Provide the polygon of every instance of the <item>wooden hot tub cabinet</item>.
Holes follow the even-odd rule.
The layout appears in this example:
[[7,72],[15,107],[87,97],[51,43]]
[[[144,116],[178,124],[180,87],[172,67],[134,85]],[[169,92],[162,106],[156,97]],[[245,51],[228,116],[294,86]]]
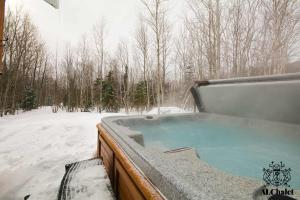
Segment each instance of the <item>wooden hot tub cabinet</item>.
[[143,175],[140,170],[136,167],[132,161],[126,153],[108,132],[99,124],[97,125],[98,131],[98,139],[97,156],[102,159],[106,170],[111,182],[117,200],[161,200],[165,199],[158,190],[151,182],[148,178]]

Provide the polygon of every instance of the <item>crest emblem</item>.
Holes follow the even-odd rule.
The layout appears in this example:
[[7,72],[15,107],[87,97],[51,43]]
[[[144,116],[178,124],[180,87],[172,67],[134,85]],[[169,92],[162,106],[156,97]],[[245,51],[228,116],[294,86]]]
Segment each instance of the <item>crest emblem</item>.
[[291,180],[291,174],[290,176],[291,169],[289,168],[285,168],[285,164],[281,163],[283,162],[277,163],[276,163],[272,161],[269,165],[269,168],[266,169],[265,167],[263,170],[264,174],[263,175],[263,179],[266,183],[268,185],[272,185],[276,187],[283,186],[289,187],[291,186],[287,183]]

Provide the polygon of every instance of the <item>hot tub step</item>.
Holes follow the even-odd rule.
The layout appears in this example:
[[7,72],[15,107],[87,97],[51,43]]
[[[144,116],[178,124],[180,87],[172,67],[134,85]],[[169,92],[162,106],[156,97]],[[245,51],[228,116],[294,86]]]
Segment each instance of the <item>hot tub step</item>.
[[97,200],[95,199],[111,200],[115,198],[113,194],[111,185],[105,170],[103,166],[103,163],[101,159],[89,159],[91,160],[86,160],[69,164],[65,166],[66,171],[61,183],[58,195],[58,200],[71,200],[88,199]]

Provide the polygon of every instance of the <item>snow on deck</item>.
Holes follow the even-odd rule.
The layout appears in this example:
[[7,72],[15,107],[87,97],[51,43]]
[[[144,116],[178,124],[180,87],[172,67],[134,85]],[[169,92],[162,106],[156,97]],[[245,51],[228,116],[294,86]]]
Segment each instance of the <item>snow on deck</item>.
[[[38,199],[48,200],[56,199],[59,186],[65,171],[65,164],[87,159],[94,157],[97,145],[97,134],[96,124],[100,122],[102,117],[116,115],[126,115],[123,113],[104,113],[102,114],[93,112],[89,113],[80,112],[70,113],[60,111],[57,113],[52,113],[50,107],[46,107],[34,111],[21,113],[13,116],[7,116],[0,118],[0,199],[12,200],[19,199],[23,199],[27,195],[31,195],[29,200]],[[174,107],[163,107],[164,112],[169,113],[183,112],[182,110]],[[155,109],[149,112],[149,114],[155,114]]]

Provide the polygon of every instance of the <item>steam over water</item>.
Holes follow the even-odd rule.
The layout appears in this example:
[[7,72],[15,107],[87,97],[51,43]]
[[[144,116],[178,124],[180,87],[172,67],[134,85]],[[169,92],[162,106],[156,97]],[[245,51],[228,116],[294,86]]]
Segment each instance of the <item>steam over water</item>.
[[142,132],[144,137],[145,146],[150,147],[159,148],[163,150],[168,150],[181,147],[193,147],[197,149],[201,159],[205,161],[214,167],[234,175],[250,177],[262,180],[263,174],[263,168],[268,168],[270,161],[278,162],[282,161],[287,168],[291,168],[291,179],[290,186],[295,189],[300,189],[300,129],[294,133],[278,132],[252,128],[247,128],[233,124],[214,122],[205,120],[171,119],[160,120],[158,125],[144,123],[140,123],[129,127],[132,129],[137,130]]

